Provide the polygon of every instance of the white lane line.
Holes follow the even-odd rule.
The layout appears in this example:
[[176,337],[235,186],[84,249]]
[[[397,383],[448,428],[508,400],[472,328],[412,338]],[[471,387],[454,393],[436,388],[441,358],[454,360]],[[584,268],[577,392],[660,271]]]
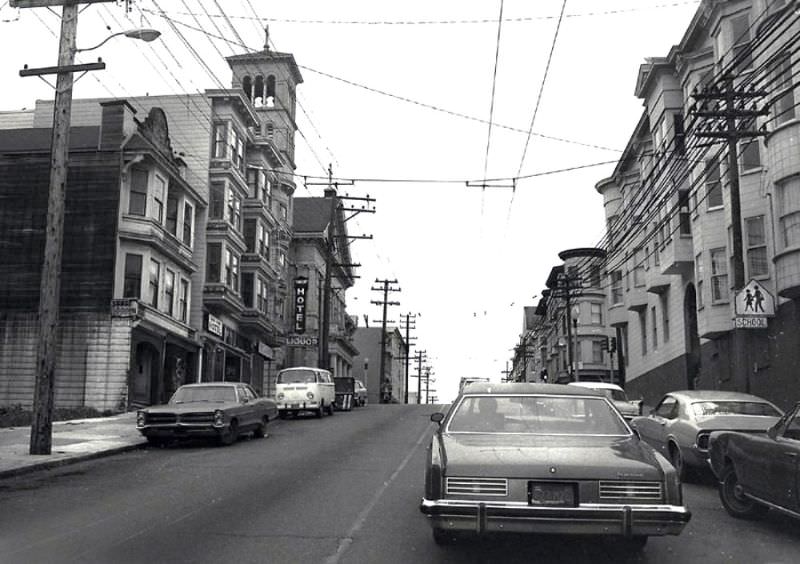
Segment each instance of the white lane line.
[[324,560],[325,564],[338,564],[341,558],[353,542],[353,538],[362,528],[369,514],[389,487],[411,459],[417,449],[428,436],[430,432],[429,426],[423,432],[410,451],[390,477],[383,485],[373,496],[368,504],[364,507],[347,533],[345,537],[341,539],[336,551]]

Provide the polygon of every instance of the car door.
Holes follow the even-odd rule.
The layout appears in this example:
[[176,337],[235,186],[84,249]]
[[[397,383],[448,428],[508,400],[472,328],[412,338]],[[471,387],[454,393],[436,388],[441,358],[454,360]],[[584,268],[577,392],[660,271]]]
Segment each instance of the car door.
[[236,386],[238,399],[238,409],[237,407],[240,428],[245,427],[249,428],[255,425],[257,420],[256,414],[257,406],[253,401],[248,392],[245,385],[241,384]]
[[637,419],[637,428],[642,439],[643,439],[660,452],[666,456],[668,455],[667,444],[667,438],[671,422],[677,419],[679,410],[677,397],[666,395],[647,418]]
[[777,434],[774,442],[775,448],[770,457],[765,461],[769,470],[767,480],[770,501],[780,506],[796,511],[800,508],[800,498],[798,494],[798,462],[800,458],[800,408],[796,407],[786,420],[786,424],[777,430]]

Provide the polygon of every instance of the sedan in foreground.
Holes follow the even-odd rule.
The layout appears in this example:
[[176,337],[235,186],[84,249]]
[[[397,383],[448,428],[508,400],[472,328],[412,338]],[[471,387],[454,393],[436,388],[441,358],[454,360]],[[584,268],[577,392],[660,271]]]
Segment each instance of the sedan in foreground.
[[671,463],[637,438],[604,394],[580,387],[551,384],[504,384],[476,383],[464,389],[446,414],[434,413],[430,418],[438,424],[428,454],[421,511],[430,518],[435,543],[449,543],[457,532],[481,533],[496,532],[586,534],[619,537],[630,549],[641,549],[651,535],[679,535],[691,516],[682,503],[681,484]]
[[729,514],[737,518],[755,518],[763,515],[771,508],[800,519],[800,495],[797,490],[800,483],[800,407],[800,403],[764,433],[716,432],[711,434],[709,448],[711,466],[719,481],[719,493],[722,504]]
[[634,418],[631,423],[641,437],[669,459],[678,471],[683,481],[691,469],[708,471],[708,445],[711,432],[720,430],[755,431],[764,432],[782,416],[782,411],[773,404],[762,398],[745,393],[709,390],[689,390],[667,393],[649,415]]
[[178,388],[167,404],[139,410],[137,414],[137,428],[150,444],[159,445],[171,440],[202,437],[216,439],[221,445],[230,445],[242,434],[252,432],[255,437],[264,438],[268,421],[278,416],[277,404],[272,400],[260,396],[247,384],[232,382],[214,382],[210,383],[187,384]]

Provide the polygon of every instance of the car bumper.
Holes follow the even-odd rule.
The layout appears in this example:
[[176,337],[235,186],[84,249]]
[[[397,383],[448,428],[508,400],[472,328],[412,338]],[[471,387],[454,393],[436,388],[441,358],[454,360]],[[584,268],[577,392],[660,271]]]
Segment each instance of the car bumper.
[[278,404],[279,411],[286,412],[293,412],[309,410],[316,410],[320,407],[320,403],[316,401],[312,401],[292,402],[291,401],[287,402]]
[[214,438],[220,436],[225,431],[227,427],[216,427],[212,425],[182,424],[177,422],[177,424],[161,425],[152,425],[138,428],[139,432],[146,437],[161,438],[184,438],[199,437]]
[[434,527],[449,530],[482,533],[501,532],[630,536],[647,535],[652,536],[679,535],[690,518],[691,514],[684,506],[653,505],[583,504],[579,507],[559,508],[530,506],[526,503],[504,502],[480,502],[469,500],[430,500],[423,498],[420,510],[429,517]]

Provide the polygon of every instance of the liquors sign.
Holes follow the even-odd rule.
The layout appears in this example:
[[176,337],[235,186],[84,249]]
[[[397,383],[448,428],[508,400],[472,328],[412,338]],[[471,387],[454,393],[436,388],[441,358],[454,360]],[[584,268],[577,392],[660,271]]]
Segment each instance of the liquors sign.
[[299,334],[303,334],[306,329],[306,311],[308,284],[308,277],[297,277],[294,281],[294,333]]

